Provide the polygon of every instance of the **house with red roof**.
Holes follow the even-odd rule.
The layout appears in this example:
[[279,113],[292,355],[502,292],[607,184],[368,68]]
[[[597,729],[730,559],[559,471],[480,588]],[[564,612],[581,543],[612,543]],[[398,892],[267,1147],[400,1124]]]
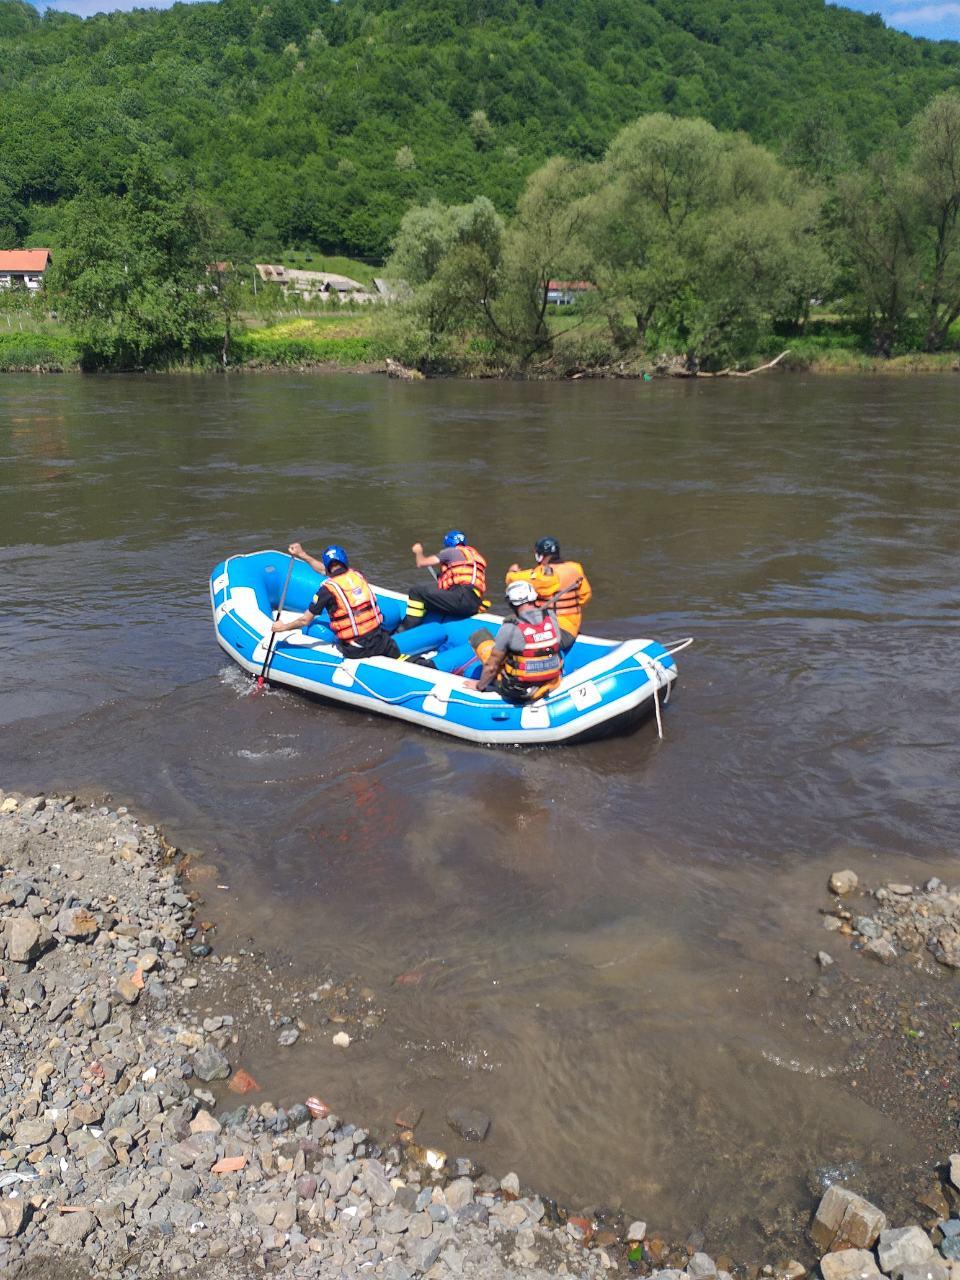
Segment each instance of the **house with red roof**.
[[548,280],[547,285],[547,302],[559,306],[572,304],[587,292],[596,290],[598,286],[588,281],[578,281]]
[[21,250],[0,250],[0,289],[8,289],[15,286],[25,287],[32,292],[37,290],[42,286],[44,275],[52,260],[51,252],[45,248]]

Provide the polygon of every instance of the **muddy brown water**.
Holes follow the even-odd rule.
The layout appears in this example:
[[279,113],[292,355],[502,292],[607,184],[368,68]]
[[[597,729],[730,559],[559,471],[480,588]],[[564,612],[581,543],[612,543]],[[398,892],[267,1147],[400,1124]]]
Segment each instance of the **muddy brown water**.
[[[362,976],[388,1011],[383,1029],[343,1053],[322,1034],[288,1050],[257,1048],[251,1067],[285,1101],[318,1092],[344,1113],[384,1126],[402,1102],[423,1105],[422,1137],[457,1150],[443,1116],[451,1102],[478,1104],[494,1118],[482,1161],[573,1204],[618,1204],[667,1231],[705,1230],[711,1243],[751,1249],[806,1210],[815,1183],[836,1168],[873,1193],[931,1156],[910,1124],[839,1078],[847,1045],[816,1030],[808,1015],[825,875],[849,864],[872,880],[951,873],[957,832],[960,485],[955,377],[894,379],[772,377],[743,383],[401,384],[370,377],[47,379],[7,376],[0,383],[0,538],[6,608],[0,621],[0,782],[14,787],[105,790],[164,822],[171,837],[219,866],[208,908],[229,938],[272,950],[292,980],[326,963]],[[595,590],[588,630],[605,636],[693,637],[660,745],[652,728],[586,747],[490,751],[279,691],[254,699],[212,639],[207,572],[226,552],[337,539],[376,583],[415,583],[410,543],[434,544],[449,525],[466,528],[500,572],[547,532],[585,564]],[[411,969],[423,973],[418,985],[392,984]]]

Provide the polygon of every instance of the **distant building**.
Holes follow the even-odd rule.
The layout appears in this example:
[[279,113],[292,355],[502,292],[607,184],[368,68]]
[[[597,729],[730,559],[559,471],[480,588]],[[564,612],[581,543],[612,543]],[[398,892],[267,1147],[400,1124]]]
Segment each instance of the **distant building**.
[[378,296],[359,282],[348,277],[333,273],[302,270],[270,264],[255,264],[259,276],[266,283],[279,284],[285,294],[294,293],[308,301],[314,298],[324,300],[336,297],[345,302],[364,303],[374,300]]
[[39,290],[43,282],[44,275],[52,260],[49,249],[40,249],[0,251],[0,289],[8,289],[15,286],[24,287],[32,292]]
[[584,293],[596,290],[597,286],[587,281],[571,281],[549,280],[547,284],[547,302],[560,306],[569,305],[578,300]]

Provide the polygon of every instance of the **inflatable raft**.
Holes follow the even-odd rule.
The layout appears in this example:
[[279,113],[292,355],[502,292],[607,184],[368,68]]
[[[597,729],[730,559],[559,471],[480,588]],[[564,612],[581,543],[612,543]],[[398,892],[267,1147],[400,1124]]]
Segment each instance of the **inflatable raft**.
[[[672,654],[690,642],[680,642],[670,650],[651,640],[618,642],[581,635],[565,656],[563,679],[556,690],[527,707],[508,704],[494,691],[477,692],[465,686],[464,677],[476,677],[480,669],[467,638],[481,626],[495,634],[503,618],[489,612],[464,620],[429,620],[394,637],[403,654],[430,656],[437,670],[390,658],[344,659],[322,614],[307,630],[278,634],[270,662],[268,680],[373,712],[387,715],[477,743],[511,745],[583,741],[622,731],[655,711],[660,724],[660,701],[666,701],[678,673]],[[260,674],[290,559],[285,552],[267,551],[230,557],[216,566],[209,582],[216,638],[227,654],[252,675]],[[283,614],[286,620],[304,612],[321,579],[309,566],[297,560],[287,590]],[[386,628],[392,630],[405,614],[406,595],[375,587]]]

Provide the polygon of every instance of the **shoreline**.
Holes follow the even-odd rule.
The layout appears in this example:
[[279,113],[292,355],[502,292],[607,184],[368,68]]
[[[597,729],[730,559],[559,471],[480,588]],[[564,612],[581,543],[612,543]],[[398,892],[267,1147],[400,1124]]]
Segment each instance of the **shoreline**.
[[[378,1138],[334,1115],[329,1097],[279,1108],[268,1102],[244,1067],[245,1047],[255,1033],[269,1034],[282,1046],[318,1032],[341,1052],[378,1026],[375,994],[329,972],[299,976],[303,1007],[282,1013],[274,976],[252,952],[218,955],[214,924],[203,919],[203,886],[215,869],[182,856],[155,825],[139,821],[127,811],[56,796],[0,795],[0,1267],[17,1278],[64,1274],[50,1251],[73,1251],[79,1265],[116,1278],[187,1273],[201,1265],[210,1280],[272,1271],[286,1276],[377,1275],[387,1279],[572,1275],[654,1275],[663,1280],[752,1280],[761,1271],[780,1280],[800,1280],[807,1268],[781,1256],[757,1267],[703,1253],[723,1241],[670,1243],[620,1214],[583,1216],[521,1189],[516,1174],[490,1175],[478,1164],[488,1116],[467,1112],[446,1117],[472,1154],[458,1157],[416,1142],[417,1108],[398,1110],[396,1131]],[[921,891],[893,885],[875,891],[876,918],[850,910],[857,884],[844,873],[822,927],[885,965],[907,955],[960,968],[960,937],[950,924],[925,932],[932,909],[960,913],[960,897],[933,880]],[[960,1213],[960,1191],[942,1175],[924,1202],[936,1220]],[[247,988],[250,1005],[239,1018],[224,990]],[[840,1274],[821,1264],[825,1280],[848,1280]]]
[[835,348],[813,354],[785,353],[787,359],[742,370],[689,374],[675,361],[664,364],[620,361],[600,366],[559,365],[526,371],[466,363],[443,370],[407,366],[389,357],[373,359],[347,359],[337,356],[276,360],[254,358],[224,367],[216,363],[184,364],[152,368],[86,370],[56,355],[20,361],[6,361],[0,346],[0,375],[67,375],[89,377],[278,375],[330,374],[379,375],[406,381],[588,382],[617,380],[646,383],[665,382],[721,382],[759,375],[766,377],[808,375],[823,376],[864,375],[882,377],[960,373],[960,352],[932,354],[912,353],[885,358]]

